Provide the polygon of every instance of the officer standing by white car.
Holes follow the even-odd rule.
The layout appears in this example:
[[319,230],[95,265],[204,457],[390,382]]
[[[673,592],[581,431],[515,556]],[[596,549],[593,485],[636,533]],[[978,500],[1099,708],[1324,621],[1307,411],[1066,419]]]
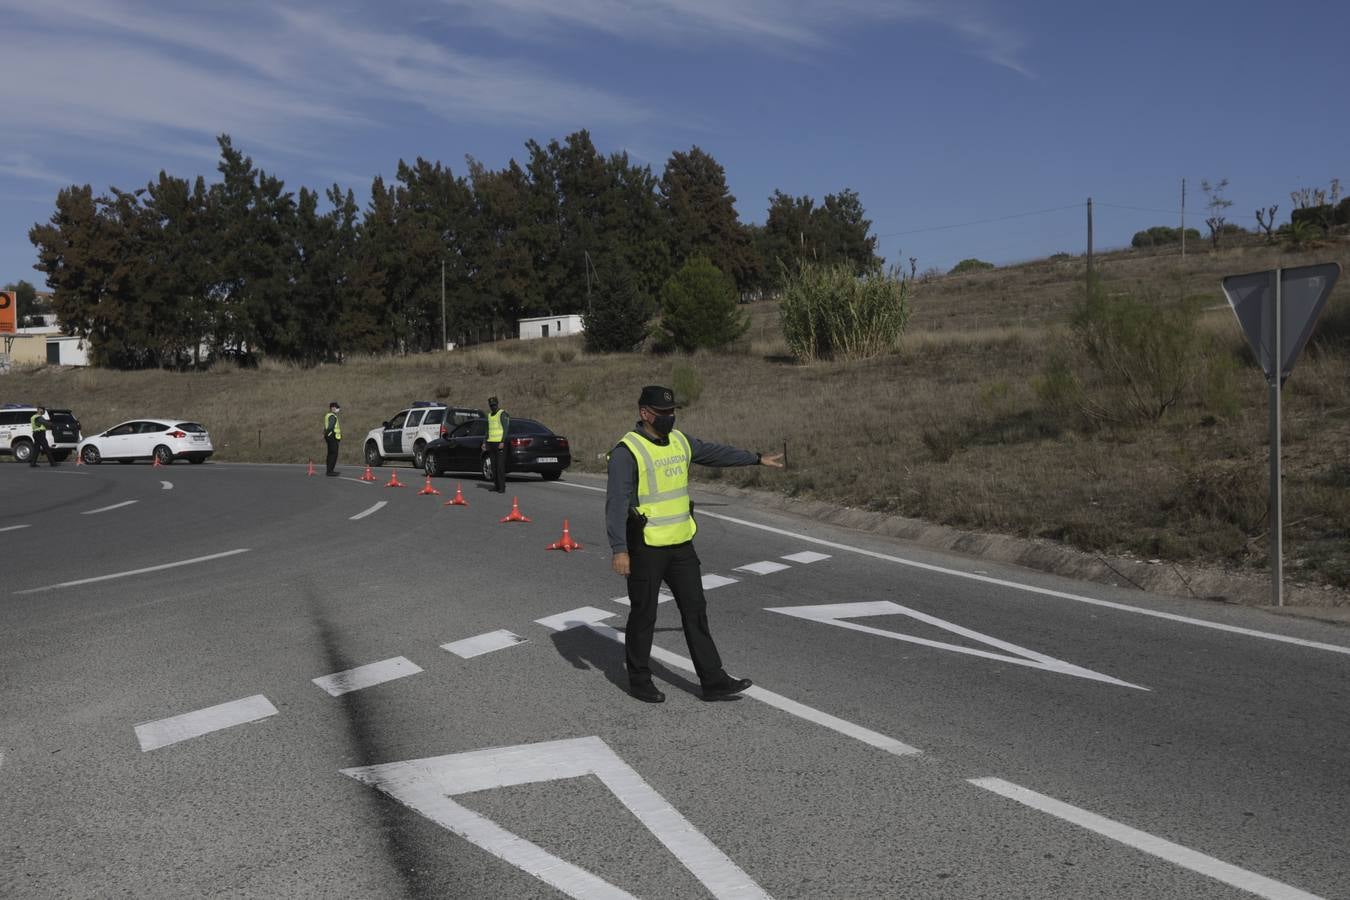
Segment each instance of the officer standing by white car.
[[47,409],[43,406],[38,406],[35,413],[30,420],[31,430],[34,446],[30,460],[30,467],[38,467],[39,454],[45,454],[51,467],[57,466],[47,439],[47,432],[51,422]]

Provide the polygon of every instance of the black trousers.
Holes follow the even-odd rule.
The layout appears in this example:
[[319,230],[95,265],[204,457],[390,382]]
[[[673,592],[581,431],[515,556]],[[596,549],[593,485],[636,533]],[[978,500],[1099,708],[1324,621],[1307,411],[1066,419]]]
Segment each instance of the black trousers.
[[340,439],[329,435],[325,435],[327,447],[327,453],[326,468],[327,472],[333,472],[337,463],[339,453]]
[[30,462],[30,466],[37,467],[40,454],[45,454],[51,466],[56,466],[56,463],[47,440],[46,430],[33,433],[35,445]]
[[495,444],[489,444],[489,452],[493,457],[494,489],[499,493],[505,493],[506,455],[506,444],[504,440]]
[[710,631],[701,576],[701,565],[692,542],[666,547],[651,547],[642,542],[640,529],[628,528],[630,567],[627,581],[630,610],[625,638],[626,666],[631,683],[651,683],[650,657],[657,615],[658,598],[662,581],[669,586],[679,609],[685,638],[700,683],[705,687],[719,683],[727,678]]

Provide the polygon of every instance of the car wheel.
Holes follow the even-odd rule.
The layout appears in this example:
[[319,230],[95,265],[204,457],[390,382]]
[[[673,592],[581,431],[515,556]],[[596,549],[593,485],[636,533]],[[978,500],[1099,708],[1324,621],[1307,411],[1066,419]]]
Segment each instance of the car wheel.
[[413,467],[420,469],[424,468],[424,461],[426,444],[423,440],[415,443],[413,450]]
[[562,473],[560,469],[555,471],[545,471],[540,473],[544,481],[555,481],[559,479]]
[[425,473],[429,478],[441,475],[441,470],[437,465],[436,456],[438,455],[434,452],[424,452],[422,454],[422,467]]
[[366,465],[373,467],[380,467],[383,463],[383,458],[376,443],[372,441],[366,443],[364,452]]
[[160,445],[154,448],[153,455],[154,459],[158,461],[161,466],[166,466],[172,464],[174,460],[173,452],[166,446]]
[[493,453],[483,455],[482,459],[481,470],[482,476],[485,480],[490,482],[495,481],[495,467]]
[[81,452],[81,456],[85,464],[92,465],[101,464],[102,458],[100,453],[96,446],[88,445],[83,448]]
[[33,443],[27,440],[20,440],[13,443],[12,449],[14,456],[16,462],[24,463],[29,462],[34,452],[34,447]]

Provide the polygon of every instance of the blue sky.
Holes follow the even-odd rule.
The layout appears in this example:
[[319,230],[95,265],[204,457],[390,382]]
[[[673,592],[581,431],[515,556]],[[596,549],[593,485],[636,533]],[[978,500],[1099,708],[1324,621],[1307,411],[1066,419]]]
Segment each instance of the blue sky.
[[1229,178],[1230,220],[1253,228],[1255,208],[1275,204],[1287,222],[1291,190],[1350,178],[1350,128],[1343,97],[1350,80],[1350,4],[1343,2],[1097,2],[958,0],[388,0],[378,3],[296,0],[177,3],[130,0],[0,0],[6,74],[0,81],[0,283],[26,278],[42,287],[27,230],[50,216],[58,188],[73,183],[133,189],[163,170],[182,177],[215,176],[215,135],[224,132],[260,166],[298,187],[352,186],[363,202],[373,175],[392,176],[399,158],[437,158],[463,173],[466,154],[498,169],[533,139],[545,142],[587,127],[601,152],[624,150],[659,174],[671,151],[700,146],[723,165],[743,221],[762,222],[772,190],[817,197],[849,187],[858,191],[889,262],[917,256],[920,271],[971,256],[1002,263],[1085,249],[1084,200],[1094,197],[1096,246],[1125,246],[1136,229],[1176,222],[1181,178],[1188,179],[1187,223],[1203,228],[1201,179]]

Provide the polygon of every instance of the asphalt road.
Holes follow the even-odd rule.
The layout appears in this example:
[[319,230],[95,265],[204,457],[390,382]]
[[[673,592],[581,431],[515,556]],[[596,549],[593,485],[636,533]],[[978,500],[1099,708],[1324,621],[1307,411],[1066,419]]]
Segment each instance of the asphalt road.
[[[1341,627],[1059,579],[828,527],[712,495],[696,497],[712,627],[729,672],[754,678],[757,688],[735,702],[701,702],[673,603],[661,604],[658,680],[669,701],[646,706],[624,693],[622,581],[610,572],[601,481],[574,475],[556,484],[512,478],[505,499],[463,479],[467,507],[444,506],[458,480],[435,479],[442,496],[419,496],[424,478],[402,466],[403,490],[354,480],[307,477],[303,466],[0,466],[0,897],[800,897],[1350,897],[1350,633]],[[551,552],[565,518],[582,551]],[[501,524],[513,494],[532,523]]]

